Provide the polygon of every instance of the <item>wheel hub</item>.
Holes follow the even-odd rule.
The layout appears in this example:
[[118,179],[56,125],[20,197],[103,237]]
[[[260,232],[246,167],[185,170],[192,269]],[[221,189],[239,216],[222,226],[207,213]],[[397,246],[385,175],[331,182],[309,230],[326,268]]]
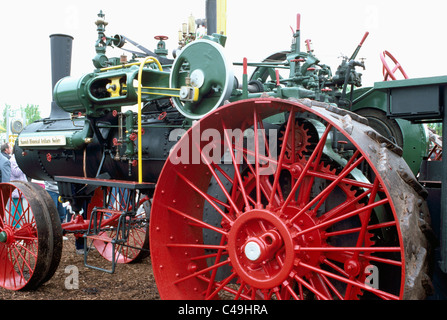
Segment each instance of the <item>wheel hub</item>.
[[1,232],[0,233],[0,242],[8,245],[14,242],[14,229],[7,225],[3,228],[5,229]]
[[282,241],[281,237],[277,231],[273,230],[269,230],[269,231],[254,237],[249,238],[243,248],[245,256],[248,260],[255,262],[268,261],[272,259],[275,255],[282,245]]
[[5,243],[6,245],[10,245],[14,243],[19,239],[24,239],[23,241],[26,243],[30,243],[34,240],[30,240],[37,235],[36,234],[31,224],[27,223],[26,223],[18,228],[17,226],[13,227],[8,225],[5,225],[3,230],[0,234],[0,243]]
[[230,231],[228,240],[228,244],[230,259],[235,270],[245,282],[258,288],[268,288],[281,284],[288,276],[293,266],[294,259],[293,244],[293,236],[283,221],[274,213],[267,210],[256,209],[247,212],[239,217],[235,222]]

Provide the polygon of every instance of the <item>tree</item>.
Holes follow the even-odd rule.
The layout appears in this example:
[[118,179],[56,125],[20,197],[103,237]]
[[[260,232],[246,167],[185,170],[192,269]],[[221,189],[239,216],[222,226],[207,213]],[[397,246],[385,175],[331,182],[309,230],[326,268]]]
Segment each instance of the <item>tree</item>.
[[[31,104],[27,104],[27,106],[26,107],[20,106],[19,110],[16,109],[16,112],[20,112],[21,115],[24,115],[25,119],[24,120],[24,125],[27,125],[37,120],[41,119],[39,107],[38,105]],[[7,116],[6,116],[12,109],[11,105],[5,104],[5,108],[3,109],[2,116],[3,114],[2,120],[0,123],[5,129],[7,125],[6,120],[7,122]]]
[[37,120],[41,119],[39,107],[38,105],[30,104],[28,104],[23,110],[25,114],[26,124],[27,125]]

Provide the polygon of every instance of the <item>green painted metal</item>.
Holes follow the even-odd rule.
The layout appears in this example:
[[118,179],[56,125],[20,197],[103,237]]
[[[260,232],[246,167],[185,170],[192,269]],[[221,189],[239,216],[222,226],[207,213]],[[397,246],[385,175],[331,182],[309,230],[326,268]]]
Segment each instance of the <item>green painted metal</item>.
[[[361,86],[361,74],[356,71],[357,67],[364,67],[364,63],[355,60],[368,34],[367,33],[349,58],[345,57],[334,73],[314,55],[310,42],[306,40],[305,51],[301,47],[300,15],[295,29],[292,44],[289,51],[282,51],[272,55],[262,62],[246,62],[246,66],[253,66],[257,68],[249,78],[247,74],[242,75],[242,88],[233,84],[233,74],[224,54],[225,36],[216,34],[208,35],[203,39],[194,41],[182,49],[171,68],[161,71],[153,64],[148,64],[143,71],[142,86],[149,89],[143,90],[142,103],[167,97],[171,97],[175,107],[184,115],[188,123],[201,118],[223,104],[225,100],[234,101],[266,95],[284,99],[308,99],[330,103],[351,110],[371,119],[371,123],[383,134],[403,149],[405,158],[413,173],[417,174],[422,160],[427,154],[428,139],[423,125],[413,123],[404,119],[387,119],[387,89],[402,87],[428,85],[447,81],[446,77],[407,80],[377,83],[371,88]],[[120,64],[117,58],[107,58],[105,55],[107,46],[122,46],[124,41],[122,36],[106,37],[105,32],[106,23],[101,11],[96,22],[98,38],[95,46],[96,56],[93,60],[96,71],[77,78],[69,77],[59,80],[54,89],[54,99],[58,106],[70,113],[82,113],[92,117],[99,117],[114,110],[120,111],[123,106],[136,105],[138,98],[137,91],[138,65]],[[157,52],[165,57],[165,45],[163,36],[158,36]],[[192,91],[187,98],[178,96],[182,87]],[[288,78],[283,78],[278,70],[288,70]],[[374,116],[379,111],[386,115],[379,121]],[[106,89],[117,85],[121,87],[114,92]],[[133,154],[132,146],[128,143],[127,154]],[[198,90],[198,97],[193,100],[194,90]],[[170,91],[166,89],[175,89],[178,91]]]
[[0,232],[0,243],[6,243],[7,239],[7,233],[5,231],[1,231],[3,232]]
[[230,64],[226,61],[223,51],[223,47],[217,42],[204,39],[198,40],[184,47],[172,66],[170,81],[170,88],[190,87],[191,85],[199,90],[197,101],[185,101],[178,97],[172,99],[174,104],[181,113],[187,117],[193,119],[199,119],[223,104],[224,100],[229,98],[233,89],[233,83],[234,79]]
[[[403,150],[403,156],[413,173],[417,175],[420,169],[423,158],[427,156],[429,143],[425,126],[422,124],[414,124],[407,120],[401,119],[390,119],[386,116],[387,112],[387,96],[386,92],[372,88],[362,88],[355,91],[353,104],[351,110],[364,116],[370,120],[370,125],[380,133],[400,146]],[[392,137],[392,132],[387,132],[386,126],[391,126],[398,125],[400,138]],[[382,119],[373,118],[373,111],[368,111],[372,109],[379,110],[383,115]]]
[[73,119],[72,123],[76,129],[71,128],[66,130],[53,130],[38,132],[34,132],[30,133],[26,132],[21,133],[18,139],[19,144],[24,148],[40,149],[47,150],[56,150],[62,148],[68,150],[82,149],[87,144],[91,143],[93,135],[93,130],[89,120],[80,118],[82,119]]
[[[95,72],[84,75],[80,77],[66,77],[62,79],[55,85],[54,92],[54,101],[63,109],[68,112],[75,113],[79,112],[98,117],[109,111],[120,110],[122,106],[127,106],[136,104],[138,99],[138,90],[136,80],[138,77],[138,66],[134,66],[129,67],[116,70],[109,70],[102,72]],[[169,73],[154,69],[150,65],[144,68],[142,82],[142,87],[159,87],[159,90],[144,90],[143,98],[143,102],[162,98],[164,94],[171,94],[165,90],[169,87]],[[117,81],[121,87],[116,96],[111,95],[106,88],[114,85],[114,81]]]
[[[187,122],[199,119],[222,105],[225,100],[234,101],[266,95],[284,99],[308,99],[325,102],[357,112],[368,118],[368,111],[387,113],[387,96],[386,91],[390,88],[436,83],[447,81],[444,77],[377,83],[373,88],[361,87],[361,74],[356,71],[357,67],[364,67],[364,63],[355,60],[368,33],[364,37],[349,59],[345,57],[334,73],[314,55],[310,42],[306,41],[306,52],[301,49],[300,15],[298,18],[290,50],[275,53],[262,62],[246,62],[246,66],[253,66],[257,68],[249,78],[247,74],[242,75],[242,88],[234,85],[232,71],[224,55],[225,36],[213,34],[189,44],[181,50],[172,67],[165,71],[158,70],[155,64],[149,64],[143,69],[142,86],[151,89],[144,89],[142,99],[143,103],[170,96],[175,106],[186,118]],[[57,83],[54,90],[54,99],[59,106],[67,112],[76,113],[80,112],[92,117],[99,117],[114,110],[120,111],[123,106],[135,105],[138,99],[136,82],[139,66],[120,64],[117,58],[105,58],[107,46],[121,46],[123,42],[122,36],[106,37],[105,32],[106,23],[102,11],[98,16],[97,25],[98,39],[95,45],[96,56],[93,60],[96,71],[77,78],[67,77]],[[378,130],[404,149],[404,157],[414,173],[417,174],[422,160],[427,153],[427,136],[423,125],[411,123],[403,119],[390,120],[385,117],[378,121],[371,115],[372,123],[377,123]],[[185,98],[179,97],[179,91],[182,87],[191,90],[191,95],[198,89],[198,97],[194,102],[191,96]],[[157,52],[165,57],[166,50],[163,36],[158,36]],[[107,89],[118,84],[121,88],[114,93]],[[288,78],[283,78],[278,70],[288,70]],[[128,143],[127,154],[133,154],[132,146]],[[387,135],[387,125],[396,127]],[[168,87],[178,91],[168,91]],[[399,137],[392,137],[393,133]]]
[[433,85],[440,85],[447,84],[447,76],[435,76],[431,77],[411,78],[409,79],[399,80],[379,82],[374,83],[374,88],[378,90],[382,90],[396,88],[406,88],[418,86]]
[[[390,117],[401,117],[416,122],[433,122],[435,121],[443,123],[443,145],[447,144],[447,113],[445,110],[445,103],[444,99],[447,92],[447,76],[437,76],[431,77],[391,81],[389,82],[375,83],[374,88],[383,92],[388,96],[387,104]],[[440,221],[440,243],[439,250],[440,260],[438,261],[441,272],[447,273],[447,196],[447,161],[442,161],[441,184],[441,191],[440,204],[438,204]]]

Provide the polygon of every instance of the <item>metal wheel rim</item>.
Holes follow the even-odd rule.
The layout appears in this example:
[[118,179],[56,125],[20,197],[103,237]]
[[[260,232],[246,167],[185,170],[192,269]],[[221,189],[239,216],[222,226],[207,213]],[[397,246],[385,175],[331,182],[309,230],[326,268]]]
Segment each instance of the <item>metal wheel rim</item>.
[[[53,230],[51,226],[51,222],[43,206],[38,200],[38,194],[27,183],[17,182],[5,183],[0,184],[0,198],[2,202],[0,209],[0,232],[6,235],[6,241],[0,243],[0,256],[2,261],[0,273],[0,286],[10,290],[18,290],[33,289],[39,286],[46,278],[50,269],[53,256]],[[12,196],[14,190],[18,191],[18,201],[14,203]]]
[[[209,160],[199,164],[178,164],[178,155],[183,143],[193,136],[194,126],[171,153],[160,177],[154,197],[150,236],[152,260],[155,276],[161,297],[168,299],[213,299],[228,296],[237,299],[271,298],[280,299],[306,299],[309,295],[316,299],[357,299],[367,294],[380,299],[401,299],[406,297],[406,248],[399,223],[402,205],[395,190],[390,190],[389,181],[383,181],[381,170],[387,170],[371,151],[365,151],[369,144],[365,144],[362,149],[354,139],[356,131],[371,129],[358,122],[359,129],[350,127],[350,115],[330,106],[310,107],[298,102],[286,102],[275,99],[254,99],[225,106],[200,121],[201,129],[212,128],[222,131],[226,128],[249,127],[255,122],[253,118],[263,119],[284,111],[290,111],[296,114],[305,112],[314,115],[327,124],[321,143],[313,150],[322,150],[332,128],[343,134],[357,152],[348,160],[349,168],[345,175],[329,175],[322,172],[312,172],[314,176],[334,181],[339,180],[365,190],[355,197],[370,199],[362,208],[345,212],[337,207],[337,215],[310,227],[310,219],[306,230],[299,227],[296,211],[291,219],[282,209],[282,214],[275,214],[275,208],[266,208],[259,201],[262,190],[257,191],[257,197],[246,201],[246,208],[237,208],[229,201],[225,204],[206,192],[211,177],[217,168]],[[286,269],[283,277],[271,282],[272,286],[262,284],[260,279],[258,284],[243,273],[244,266],[237,257],[244,254],[239,243],[233,243],[235,238],[232,227],[240,226],[239,219],[248,213],[261,215],[265,209],[284,225],[289,225],[284,232],[279,222],[274,228],[282,235],[284,246],[289,248],[292,240],[294,250],[288,249],[284,257],[276,256],[276,260],[284,258]],[[363,235],[356,245],[339,248],[329,246],[327,242],[319,242],[319,246],[314,247],[297,242],[296,238],[320,230],[320,236],[329,231],[331,238],[354,232],[354,228],[341,231],[326,230],[330,225],[351,217],[363,215],[367,211],[371,212],[386,207],[390,220],[376,222],[372,225],[362,222],[359,230]],[[362,261],[384,265],[392,271],[397,283],[390,289],[377,289],[364,283],[368,276]],[[365,238],[370,231],[385,229],[394,228],[395,245],[374,245]],[[376,176],[373,182],[366,183],[345,177],[360,164],[369,166]],[[222,217],[221,225],[217,226],[202,222],[202,210],[204,201],[211,203]],[[219,244],[208,244],[203,241],[203,229],[212,230],[222,236]],[[217,269],[227,265],[233,270],[222,279],[216,279]],[[306,209],[300,208],[301,217],[306,217],[306,210],[319,203],[310,201]],[[240,188],[242,177],[236,175],[233,181],[235,189]],[[384,144],[372,144],[368,147],[380,149]],[[336,288],[341,282],[344,286],[343,291]],[[405,166],[404,160],[399,160],[399,166]],[[343,255],[351,258],[337,261]],[[414,189],[407,191],[418,197]],[[309,264],[303,257],[310,255]],[[287,124],[290,132],[293,121]],[[399,180],[403,188],[409,187]],[[256,173],[261,169],[254,165]],[[318,258],[311,258],[316,252]],[[203,151],[204,143],[199,148]],[[390,254],[398,257],[389,258]],[[238,118],[234,116],[237,109]],[[364,217],[362,221],[370,221]]]
[[[147,222],[143,228],[134,228],[130,230],[127,240],[124,244],[117,244],[115,250],[115,255],[113,255],[113,247],[111,243],[99,240],[94,240],[93,243],[99,254],[109,261],[115,261],[116,263],[125,264],[138,261],[149,255],[148,250],[149,248],[148,227]],[[117,198],[124,196],[125,190],[116,187],[116,194],[112,193],[110,188],[107,188],[108,196],[113,198],[108,208],[115,210],[130,210],[132,205],[128,200],[121,201]],[[111,230],[102,232],[98,235],[113,239],[117,236],[117,222],[115,221],[108,226]],[[103,205],[103,194],[100,188],[95,192],[93,201],[97,206],[102,207]],[[143,212],[135,217],[135,221],[150,215]],[[118,240],[123,239],[122,231],[118,235]],[[139,206],[144,204],[145,201],[140,201]],[[104,219],[112,218],[112,214],[110,217],[104,217]]]

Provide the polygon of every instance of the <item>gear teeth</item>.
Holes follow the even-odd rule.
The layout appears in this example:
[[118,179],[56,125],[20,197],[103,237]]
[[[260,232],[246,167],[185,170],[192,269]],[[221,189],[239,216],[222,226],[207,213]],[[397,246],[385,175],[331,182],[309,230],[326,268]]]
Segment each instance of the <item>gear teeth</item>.
[[[296,148],[295,155],[299,158],[303,158],[304,154],[305,153],[309,150],[306,148],[312,144],[309,141],[310,137],[308,133],[310,129],[306,129],[303,124],[299,124],[296,120],[295,125],[295,136],[296,138],[296,133],[301,133],[300,136],[302,137],[299,148]],[[281,143],[279,144],[280,148],[282,148],[284,143],[285,129],[281,129],[280,133],[280,137],[278,139]],[[292,151],[290,147],[286,146],[286,150],[285,155],[288,160],[292,159]]]

